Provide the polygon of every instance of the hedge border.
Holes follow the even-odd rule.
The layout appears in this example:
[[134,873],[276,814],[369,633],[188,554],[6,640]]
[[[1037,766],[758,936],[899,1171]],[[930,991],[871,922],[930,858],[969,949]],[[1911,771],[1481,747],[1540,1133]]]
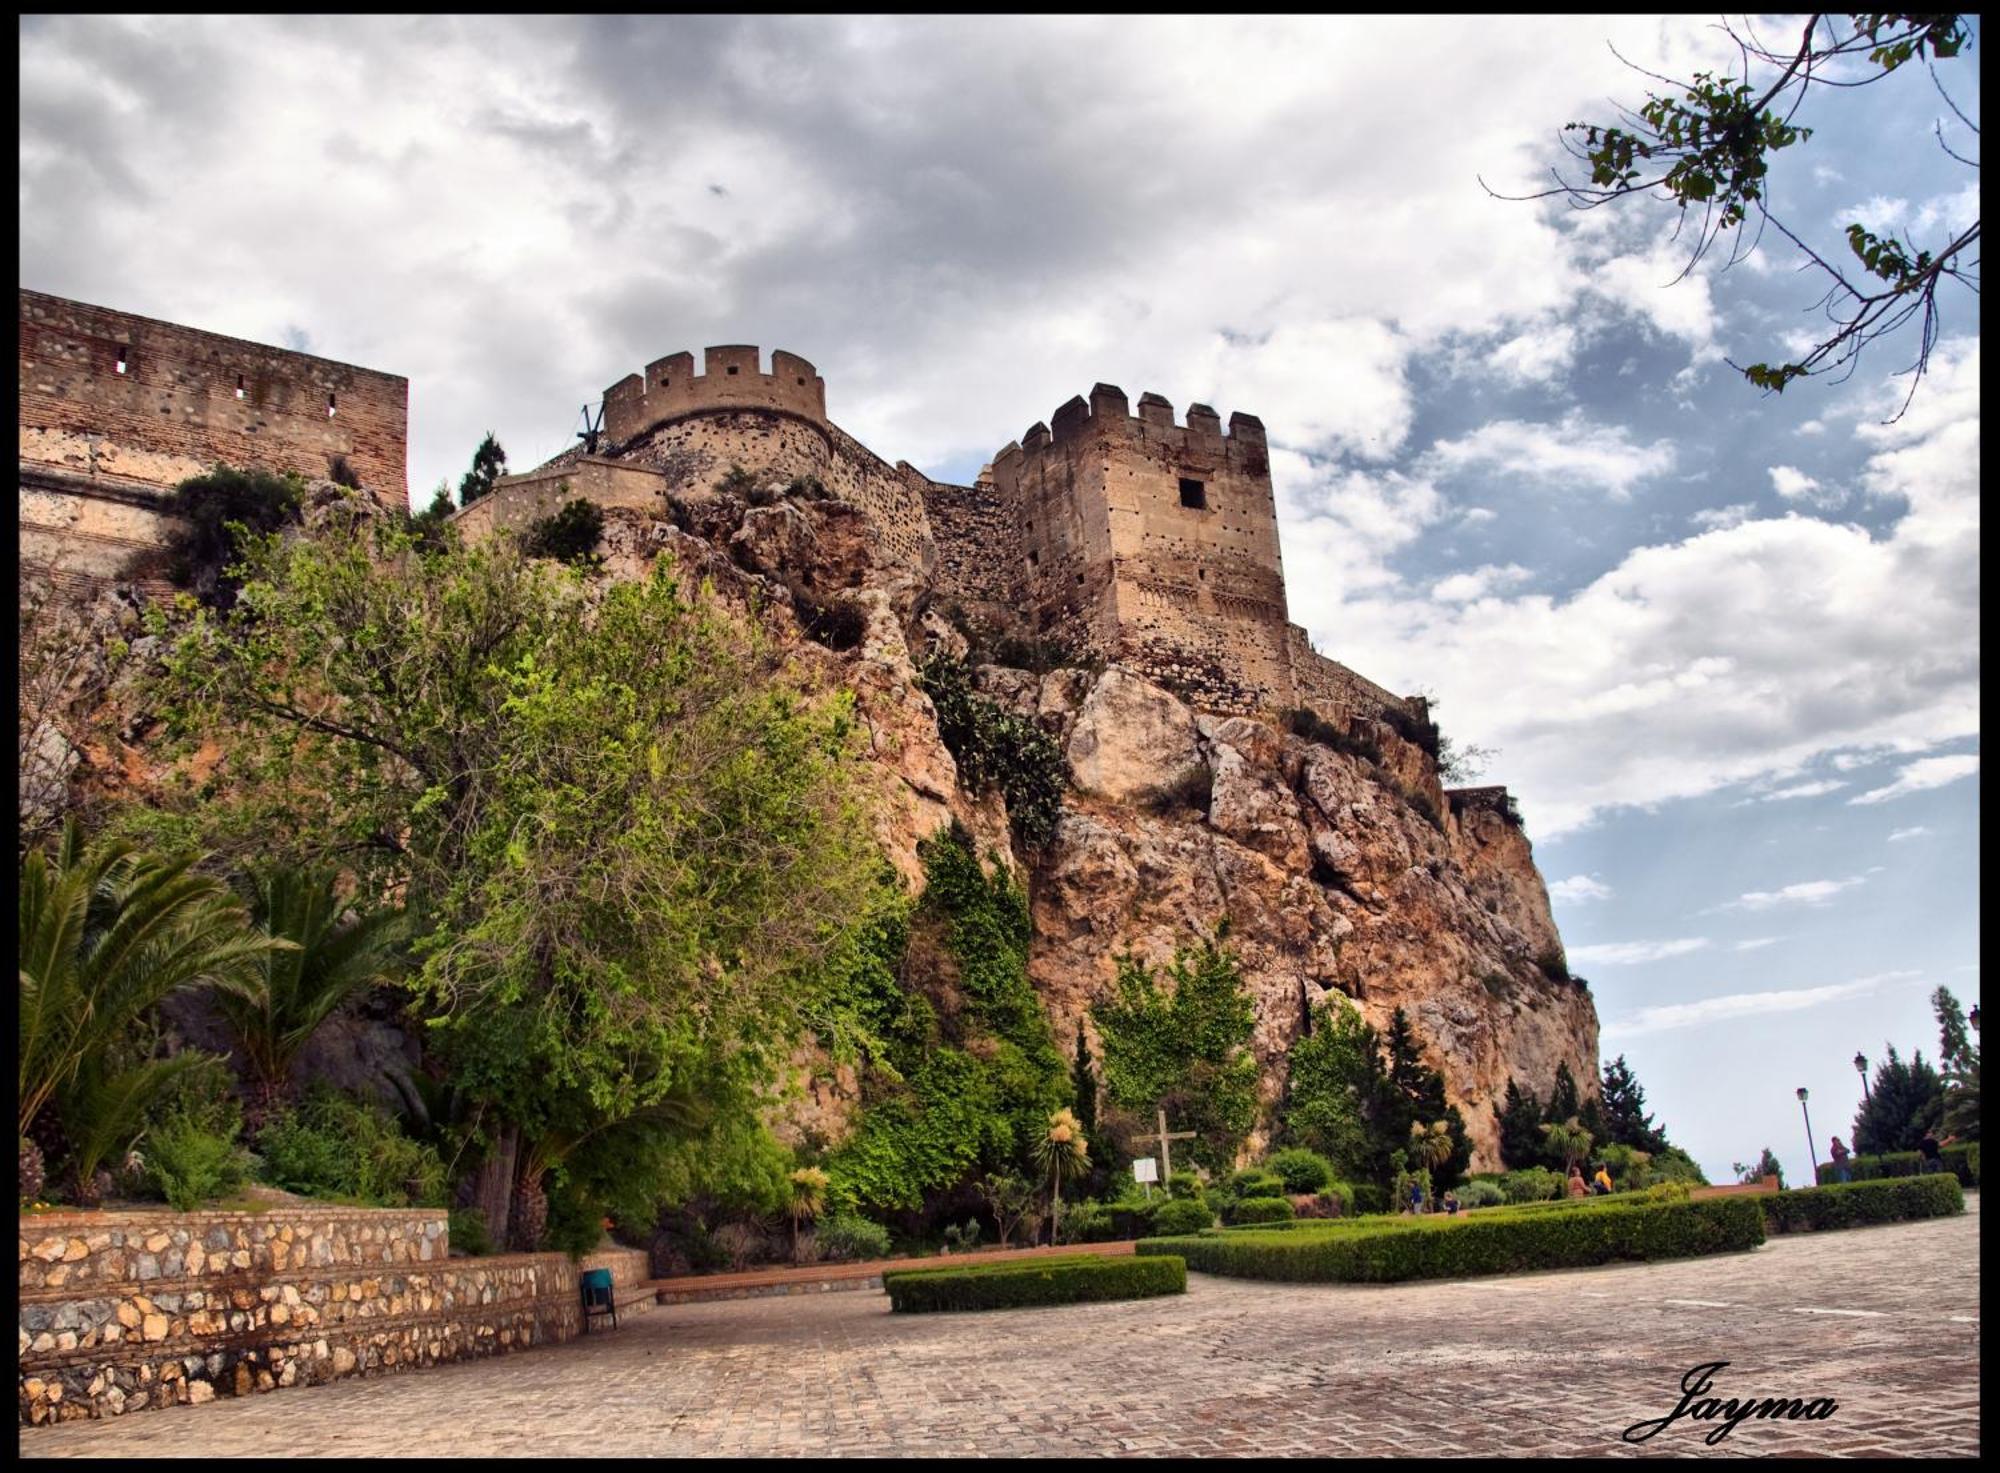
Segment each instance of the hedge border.
[[1964,1191],[1957,1178],[1947,1172],[1926,1175],[1861,1181],[1765,1194],[1759,1197],[1768,1232],[1828,1231],[1954,1215],[1965,1211]]
[[1135,1299],[1181,1293],[1186,1291],[1186,1262],[1175,1255],[1151,1255],[1145,1258],[1092,1256],[885,1272],[882,1280],[894,1313],[973,1311]]
[[[1921,1176],[1922,1155],[1916,1151],[1851,1155],[1848,1164],[1852,1182]],[[1940,1153],[1945,1165],[1963,1187],[1977,1187],[1980,1183],[1980,1155],[1978,1142],[1966,1142],[1943,1147]],[[1837,1169],[1832,1162],[1822,1162],[1817,1166],[1817,1181],[1820,1186],[1845,1185],[1838,1181]]]
[[1624,1201],[1569,1214],[1400,1220],[1338,1232],[1240,1232],[1201,1237],[1143,1239],[1135,1246],[1138,1256],[1169,1254],[1181,1257],[1191,1270],[1234,1276],[1304,1282],[1393,1282],[1587,1266],[1616,1261],[1692,1257],[1755,1248],[1765,1240],[1764,1215],[1757,1202],[1745,1196],[1684,1203]]

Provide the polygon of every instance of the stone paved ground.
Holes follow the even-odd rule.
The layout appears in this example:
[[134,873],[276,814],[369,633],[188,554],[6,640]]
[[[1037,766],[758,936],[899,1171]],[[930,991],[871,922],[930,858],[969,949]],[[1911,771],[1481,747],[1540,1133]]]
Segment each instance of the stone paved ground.
[[[972,1315],[892,1316],[875,1292],[666,1307],[617,1332],[562,1347],[413,1374],[21,1432],[28,1456],[431,1455],[1087,1454],[1440,1455],[1692,1454],[1974,1455],[1978,1454],[1978,1207],[1957,1219],[1779,1239],[1749,1255],[1406,1287],[1274,1286],[1193,1275],[1186,1298]],[[1720,1359],[1719,1395],[1836,1398],[1839,1409],[1825,1422],[1745,1422],[1712,1450],[1684,1420],[1638,1448],[1619,1441],[1627,1425],[1671,1411],[1688,1368]]]

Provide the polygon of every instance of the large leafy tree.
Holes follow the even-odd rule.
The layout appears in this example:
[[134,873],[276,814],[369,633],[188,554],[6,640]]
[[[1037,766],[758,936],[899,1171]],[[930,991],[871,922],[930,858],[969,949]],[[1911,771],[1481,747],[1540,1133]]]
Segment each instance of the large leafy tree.
[[1940,1025],[1940,1076],[1945,1088],[1940,1128],[1947,1134],[1969,1142],[1979,1140],[1979,1046],[1972,1036],[1958,1001],[1947,988],[1940,986],[1931,998]]
[[175,584],[191,591],[203,604],[224,610],[233,603],[240,585],[234,569],[248,537],[271,533],[300,519],[304,484],[299,478],[221,464],[206,474],[182,481],[174,489],[165,505],[174,526],[162,550],[138,553],[132,571],[146,573],[158,568]]
[[1523,1169],[1539,1164],[1542,1156],[1542,1140],[1539,1129],[1544,1116],[1534,1091],[1524,1089],[1510,1076],[1502,1106],[1495,1109],[1499,1124],[1499,1147],[1504,1164],[1510,1169]]
[[1872,1087],[1853,1123],[1853,1148],[1858,1153],[1869,1154],[1916,1150],[1924,1134],[1937,1126],[1944,1104],[1944,1088],[1936,1070],[1922,1058],[1920,1049],[1904,1062],[1892,1045],[1885,1045],[1886,1059],[1877,1065]]
[[[1790,36],[1767,45],[1750,23],[1724,26],[1740,57],[1741,75],[1698,72],[1686,80],[1641,73],[1667,85],[1634,111],[1620,107],[1617,122],[1572,122],[1564,130],[1564,147],[1588,172],[1587,182],[1553,170],[1557,186],[1528,198],[1560,197],[1583,210],[1638,196],[1669,203],[1678,211],[1690,251],[1683,279],[1719,244],[1727,240],[1729,265],[1749,254],[1767,225],[1799,250],[1823,282],[1827,335],[1795,357],[1736,366],[1754,386],[1777,392],[1798,378],[1852,369],[1865,346],[1914,322],[1920,331],[1910,391],[1913,395],[1940,329],[1939,293],[1950,282],[1977,293],[1980,223],[1976,221],[1930,248],[1850,222],[1841,247],[1816,246],[1773,213],[1768,178],[1775,155],[1808,142],[1814,130],[1795,121],[1809,94],[1876,84],[1898,74],[1909,87],[1915,62],[1929,72],[1943,106],[1976,136],[1977,126],[1947,89],[1934,64],[1960,57],[1973,43],[1965,15],[1813,14]],[[1940,123],[1936,143],[1953,159],[1976,171],[1978,165],[1947,146]]]
[[[401,889],[415,924],[413,999],[458,1080],[527,1143],[515,1159],[530,1203],[547,1173],[624,1120],[670,1136],[724,1124],[702,1101],[764,1079],[814,1003],[818,967],[851,924],[874,874],[863,824],[843,774],[851,720],[844,698],[820,698],[784,679],[779,652],[662,563],[647,579],[598,589],[573,570],[527,561],[504,541],[425,548],[399,526],[328,523],[317,535],[259,542],[237,608],[176,630],[159,696],[176,734],[225,754],[147,821],[158,832],[244,857],[343,865],[370,894]],[[489,1223],[508,1214],[487,1197]]]
[[1421,1164],[1431,1171],[1439,1191],[1455,1185],[1469,1163],[1472,1149],[1460,1112],[1447,1102],[1442,1073],[1424,1063],[1414,1028],[1402,1007],[1397,1008],[1385,1036],[1386,1072],[1394,1103],[1394,1134],[1407,1138],[1415,1127],[1428,1131],[1439,1125],[1451,1151],[1434,1160],[1437,1136],[1424,1146]]
[[493,433],[488,431],[475,451],[471,466],[461,479],[458,498],[460,506],[467,506],[491,493],[497,480],[506,472],[506,454]]
[[1344,1180],[1371,1182],[1388,1181],[1391,1151],[1406,1147],[1408,1141],[1392,1134],[1400,1112],[1382,1063],[1378,1036],[1353,1003],[1336,996],[1315,1010],[1314,1026],[1294,1043],[1289,1060],[1289,1103],[1285,1126],[1287,1136],[1327,1157]]
[[1602,1139],[1650,1153],[1664,1151],[1668,1143],[1664,1130],[1655,1126],[1653,1116],[1645,1110],[1644,1090],[1621,1054],[1604,1065],[1600,1117],[1603,1126]]
[[1254,1010],[1237,961],[1220,933],[1191,947],[1181,946],[1164,972],[1129,954],[1120,958],[1115,996],[1092,1007],[1102,1044],[1106,1098],[1142,1130],[1152,1127],[1157,1109],[1165,1107],[1170,1125],[1196,1132],[1191,1156],[1214,1173],[1226,1172],[1257,1114],[1257,1065],[1248,1047],[1254,1028]]

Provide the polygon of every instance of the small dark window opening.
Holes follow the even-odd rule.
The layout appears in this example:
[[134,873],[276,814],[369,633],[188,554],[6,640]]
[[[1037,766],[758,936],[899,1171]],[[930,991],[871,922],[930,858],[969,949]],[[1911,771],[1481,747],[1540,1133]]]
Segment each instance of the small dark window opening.
[[1198,480],[1184,477],[1179,480],[1180,503],[1183,507],[1195,509],[1206,509],[1207,505],[1204,482]]
[[1026,530],[1028,533],[1032,533],[1034,529],[1034,524],[1032,520],[1028,520],[1026,523]]
[[336,396],[330,393],[327,398],[327,414],[330,419],[336,416]]
[[1206,575],[1206,569],[1198,569],[1198,578],[1203,581],[1205,581]]
[[1039,554],[1035,551],[1030,551],[1028,555],[1031,565],[1038,566],[1039,562]]
[[803,386],[806,381],[803,377],[799,377],[796,381],[799,386]]
[[115,372],[121,375],[127,373],[127,359],[124,353],[121,352],[116,359]]
[[236,378],[235,397],[240,400],[245,397],[246,388],[244,375],[238,374]]
[[1080,587],[1084,582],[1084,574],[1078,571],[1075,575],[1075,583]]
[[739,370],[737,366],[729,366],[727,369],[727,373],[732,376],[738,374]]
[[669,386],[670,380],[668,377],[664,376],[659,380],[659,387],[665,388]]

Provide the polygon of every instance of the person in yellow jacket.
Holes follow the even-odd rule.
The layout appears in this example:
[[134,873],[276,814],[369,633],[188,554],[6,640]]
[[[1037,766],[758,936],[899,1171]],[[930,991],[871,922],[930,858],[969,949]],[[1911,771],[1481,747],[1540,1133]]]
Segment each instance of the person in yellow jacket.
[[1595,1195],[1607,1195],[1613,1193],[1614,1187],[1605,1164],[1600,1162],[1592,1179],[1592,1188]]

